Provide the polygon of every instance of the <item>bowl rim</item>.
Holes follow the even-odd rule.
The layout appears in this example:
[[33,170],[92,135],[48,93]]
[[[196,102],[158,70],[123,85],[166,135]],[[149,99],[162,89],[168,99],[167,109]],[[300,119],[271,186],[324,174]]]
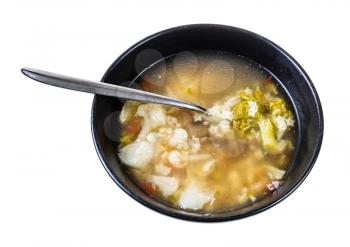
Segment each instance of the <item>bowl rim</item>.
[[95,114],[97,97],[95,96],[93,100],[91,114],[91,128],[94,145],[99,158],[104,168],[115,183],[127,194],[135,200],[145,206],[159,213],[179,219],[200,222],[222,222],[240,219],[260,213],[276,205],[282,201],[295,191],[306,178],[314,166],[320,151],[322,145],[324,130],[324,117],[320,99],[315,87],[306,72],[296,60],[288,53],[275,43],[264,37],[256,33],[240,28],[232,26],[217,24],[190,24],[188,25],[182,25],[163,30],[150,35],[133,45],[126,50],[112,63],[102,77],[101,82],[105,82],[105,79],[120,61],[130,53],[134,49],[150,40],[174,31],[178,31],[193,28],[203,27],[204,28],[221,28],[234,30],[252,36],[265,42],[272,46],[286,57],[299,71],[310,88],[316,104],[318,119],[319,117],[318,125],[319,129],[315,146],[311,158],[307,167],[299,179],[278,198],[263,206],[241,214],[235,215],[228,215],[220,217],[219,216],[197,215],[182,214],[182,213],[164,209],[143,199],[135,193],[131,191],[121,182],[117,176],[114,176],[102,154],[102,149],[100,143],[97,138],[96,125],[96,116]]

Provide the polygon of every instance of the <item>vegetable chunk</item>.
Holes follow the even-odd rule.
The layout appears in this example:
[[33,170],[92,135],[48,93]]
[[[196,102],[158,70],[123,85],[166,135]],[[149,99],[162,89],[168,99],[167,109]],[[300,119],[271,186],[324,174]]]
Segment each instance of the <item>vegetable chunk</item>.
[[[119,158],[130,176],[149,196],[179,210],[188,210],[189,215],[195,211],[199,214],[230,210],[254,203],[265,196],[273,196],[281,191],[280,187],[285,186],[286,171],[294,156],[294,146],[298,132],[294,130],[295,118],[292,106],[280,90],[280,86],[269,73],[242,57],[214,51],[206,53],[188,52],[191,56],[176,54],[152,65],[135,80],[144,90],[197,104],[207,109],[206,113],[198,113],[178,107],[147,103],[127,101],[120,113],[116,127],[120,127],[120,138],[117,144]],[[219,85],[228,86],[224,88]]]
[[167,197],[173,194],[177,190],[178,186],[178,182],[174,177],[156,176],[152,176],[150,180],[150,181],[158,187],[163,195],[166,197]]
[[179,202],[179,206],[184,209],[189,209],[196,210],[200,209],[207,203],[213,200],[214,198],[214,193],[206,192],[201,191],[196,185],[192,184],[190,184],[180,195]]
[[132,167],[139,168],[143,168],[149,164],[153,158],[155,149],[154,150],[154,145],[148,142],[144,141],[138,141],[130,144],[120,149],[119,153],[118,155],[122,162]]

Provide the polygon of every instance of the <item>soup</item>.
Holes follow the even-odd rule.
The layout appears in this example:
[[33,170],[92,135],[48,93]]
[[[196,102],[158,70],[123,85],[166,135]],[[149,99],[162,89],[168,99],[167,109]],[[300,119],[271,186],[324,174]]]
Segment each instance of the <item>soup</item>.
[[134,179],[149,195],[183,210],[194,210],[205,213],[235,208],[251,203],[279,189],[283,182],[286,170],[293,156],[295,141],[295,118],[291,107],[274,80],[263,68],[246,58],[229,53],[214,51],[182,52],[157,63],[140,75],[137,82],[144,90],[195,103],[206,108],[207,112],[203,114],[175,107],[129,101],[125,103],[118,119],[122,127],[118,153],[119,158],[127,168]]

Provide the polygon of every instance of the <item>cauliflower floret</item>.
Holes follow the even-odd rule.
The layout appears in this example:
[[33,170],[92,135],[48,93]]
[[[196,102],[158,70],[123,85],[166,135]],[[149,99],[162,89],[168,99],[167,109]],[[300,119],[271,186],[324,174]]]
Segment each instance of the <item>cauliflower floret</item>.
[[168,160],[171,164],[177,167],[180,167],[182,162],[181,156],[180,152],[175,150],[176,151],[172,151],[169,153]]
[[188,135],[186,130],[181,128],[178,128],[174,130],[174,132],[171,137],[169,141],[169,145],[173,147],[175,147],[179,149],[187,149],[188,147],[187,138],[188,140]]
[[193,121],[196,122],[200,122],[204,120],[204,114],[199,113],[195,112],[193,114]]
[[127,165],[130,166],[137,168],[142,168],[146,166],[150,163],[153,158],[153,157],[155,150],[154,145],[148,142],[144,141],[136,141],[132,143],[131,143],[120,149],[118,155],[122,162]]
[[220,138],[222,138],[226,135],[231,132],[231,128],[230,123],[228,120],[222,120],[217,123],[214,123],[210,125],[209,130],[210,135]]
[[156,132],[152,132],[150,133],[146,136],[146,140],[149,142],[154,143],[156,142],[158,138],[158,134]]
[[208,115],[211,116],[215,117],[219,119],[224,119],[228,120],[232,119],[233,116],[231,111],[227,109],[223,109],[223,107],[219,105],[214,105],[214,106],[208,109],[207,110]]
[[165,166],[165,165],[161,163],[157,165],[156,164],[155,169],[156,173],[160,175],[166,176],[170,174],[171,170],[171,168],[167,166]]
[[199,138],[195,137],[196,136],[192,136],[192,138],[189,142],[191,148],[191,152],[195,153],[199,151],[201,147],[201,146]]
[[157,176],[152,175],[150,179],[150,182],[157,186],[163,195],[163,196],[167,197],[175,193],[179,186],[177,179],[173,177]]
[[146,137],[146,139],[148,142],[155,143],[157,141],[158,137],[158,133],[154,132],[149,133]]
[[164,134],[171,135],[173,133],[173,129],[169,128],[167,128],[163,127],[159,129],[159,133]]
[[191,184],[181,192],[178,203],[181,208],[186,209],[191,209],[196,210],[200,209],[207,203],[213,200],[214,200],[214,193],[201,191],[198,187],[193,184]]
[[230,131],[230,125],[229,121],[225,120],[223,120],[219,122],[219,126],[221,130],[221,131],[226,133]]
[[171,151],[168,156],[168,160],[173,166],[178,167],[180,168],[185,166],[189,160],[189,153],[188,151],[184,151],[180,152],[176,150],[172,151]]
[[180,127],[180,125],[175,117],[169,116],[167,116],[167,123],[173,127]]
[[139,103],[137,102],[131,101],[127,101],[123,106],[123,107],[119,116],[120,123],[123,124],[124,124],[134,115],[135,111],[136,110]]
[[139,139],[145,138],[148,133],[153,130],[166,124],[166,113],[164,107],[160,105],[156,104],[143,104],[138,107],[136,114],[134,115],[136,116],[140,116],[144,118],[144,120],[142,128],[138,136],[138,140]]
[[233,105],[237,102],[237,98],[236,97],[232,97],[228,99],[222,104],[216,104],[213,106],[207,109],[207,113],[208,115],[219,119],[232,120],[233,116],[232,109]]

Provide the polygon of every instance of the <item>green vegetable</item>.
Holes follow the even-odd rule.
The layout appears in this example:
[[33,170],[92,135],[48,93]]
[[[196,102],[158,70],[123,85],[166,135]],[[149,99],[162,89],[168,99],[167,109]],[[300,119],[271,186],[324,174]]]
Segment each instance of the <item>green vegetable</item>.
[[280,180],[283,179],[284,176],[286,172],[283,170],[277,168],[271,165],[266,165],[266,168],[270,177],[270,179],[276,180]]
[[[263,94],[258,87],[256,90],[251,93],[248,93],[244,91],[240,91],[239,97],[240,101],[234,105],[232,109],[233,115],[232,125],[240,134],[244,136],[250,133],[251,130],[258,127],[257,122],[258,117],[259,119],[260,112],[263,110],[262,107]],[[257,111],[252,117],[249,113],[249,102],[257,104]]]
[[281,98],[276,98],[274,101],[270,102],[269,106],[270,118],[274,126],[275,130],[275,136],[279,139],[282,137],[287,128],[293,126],[294,124],[294,119],[292,113],[287,107],[287,105],[285,101]]
[[277,141],[275,137],[274,127],[270,120],[270,119],[262,117],[261,116],[258,122],[262,141],[263,146],[265,151],[272,154],[277,154],[282,152],[287,146],[288,142],[284,140]]
[[234,128],[235,129],[242,135],[244,135],[248,133],[255,127],[256,127],[256,122],[253,118],[248,115],[249,109],[249,105],[247,100],[241,100],[240,102],[236,103],[233,107],[232,112],[233,110],[233,117],[232,124]]
[[122,132],[122,134],[119,141],[120,141],[119,148],[123,147],[129,144],[134,141],[135,137],[124,132]]
[[287,110],[287,106],[285,102],[282,98],[276,98],[274,101],[270,102],[269,106],[269,110],[271,114],[272,117],[275,117],[280,116],[286,118],[292,117],[292,113],[288,108]]
[[[265,151],[272,154],[277,154],[283,151],[288,146],[288,142],[284,140],[279,140],[287,127],[292,125],[293,121],[293,117],[292,113],[288,108],[286,102],[281,98],[274,98],[269,100],[259,88],[257,88],[253,91],[247,90],[239,92],[239,101],[232,108],[233,115],[232,124],[233,128],[242,136],[251,136],[256,129],[260,131],[261,140]],[[277,122],[283,118],[283,126],[281,126],[281,121]],[[249,109],[253,106],[257,109]]]
[[186,91],[188,94],[192,94],[192,90],[189,86],[187,89],[186,87]]

